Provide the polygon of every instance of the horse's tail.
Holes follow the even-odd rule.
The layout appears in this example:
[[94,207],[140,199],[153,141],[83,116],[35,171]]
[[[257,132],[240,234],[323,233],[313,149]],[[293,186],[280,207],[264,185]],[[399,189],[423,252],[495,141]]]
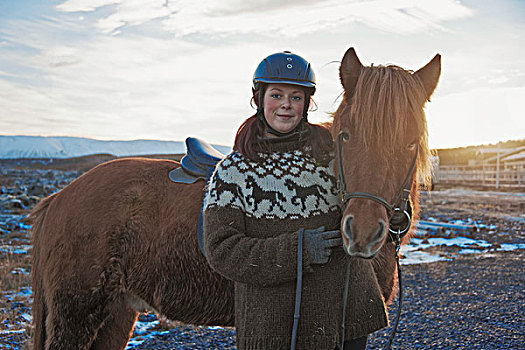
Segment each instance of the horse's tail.
[[44,349],[46,338],[46,331],[45,327],[47,314],[47,309],[45,301],[45,294],[42,277],[43,276],[40,247],[41,241],[45,239],[42,235],[42,226],[49,206],[56,195],[52,195],[42,200],[41,200],[31,212],[29,216],[29,220],[32,225],[31,231],[32,235],[32,252],[31,256],[32,264],[32,281],[33,303],[32,311],[33,315],[33,325],[34,329],[33,344],[33,349],[37,350]]

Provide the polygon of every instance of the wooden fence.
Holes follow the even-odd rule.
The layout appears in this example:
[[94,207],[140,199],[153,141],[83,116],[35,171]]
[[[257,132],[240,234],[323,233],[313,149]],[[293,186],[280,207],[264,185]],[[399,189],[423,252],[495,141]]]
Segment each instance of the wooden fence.
[[525,161],[509,164],[489,164],[469,166],[448,166],[440,165],[434,172],[434,184],[437,186],[461,186],[479,188],[501,190],[512,190],[525,191]]

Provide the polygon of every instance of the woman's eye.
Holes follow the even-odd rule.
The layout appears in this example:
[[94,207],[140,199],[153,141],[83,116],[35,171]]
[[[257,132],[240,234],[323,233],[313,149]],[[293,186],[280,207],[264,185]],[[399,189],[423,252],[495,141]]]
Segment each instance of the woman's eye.
[[299,96],[294,96],[291,98],[295,101],[300,101],[302,98]]
[[280,94],[272,94],[271,97],[277,99],[279,99],[281,97]]

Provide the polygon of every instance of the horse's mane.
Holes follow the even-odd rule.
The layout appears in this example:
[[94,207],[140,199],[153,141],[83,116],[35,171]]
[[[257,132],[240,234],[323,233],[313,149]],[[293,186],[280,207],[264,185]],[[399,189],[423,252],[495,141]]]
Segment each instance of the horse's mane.
[[[351,128],[351,137],[355,137],[363,143],[365,147],[372,148],[385,159],[395,157],[395,152],[408,141],[398,137],[406,134],[409,128],[413,128],[414,138],[419,137],[418,179],[428,185],[430,181],[431,169],[427,127],[426,119],[422,107],[427,97],[421,79],[409,71],[393,65],[377,66],[363,67],[356,85],[354,94],[351,98],[350,103],[345,99],[333,116],[333,130],[340,130],[343,126]],[[350,119],[342,120],[349,115],[351,115]],[[351,97],[345,96],[346,99]]]

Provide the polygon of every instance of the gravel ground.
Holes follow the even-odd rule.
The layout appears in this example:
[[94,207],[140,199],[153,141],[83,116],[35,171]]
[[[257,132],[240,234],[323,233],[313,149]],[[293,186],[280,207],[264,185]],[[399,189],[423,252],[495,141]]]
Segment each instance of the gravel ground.
[[[490,253],[483,255],[463,255],[451,261],[447,261],[424,264],[403,266],[404,296],[402,316],[393,348],[398,349],[525,349],[525,300],[524,250]],[[386,344],[386,331],[380,331],[371,337],[368,349],[379,349]],[[392,322],[395,312],[393,308],[390,312]]]
[[[525,276],[522,272],[525,254],[523,250],[509,252],[496,252],[483,255],[465,255],[450,261],[403,266],[404,299],[401,320],[391,349],[525,349],[525,320],[524,293]],[[212,330],[199,327],[179,326],[143,343],[133,349],[235,349],[233,329],[222,329]],[[368,350],[383,349],[391,331],[390,327],[372,335],[369,339]],[[394,322],[397,306],[397,300],[390,308],[390,321]]]
[[[519,249],[514,251],[502,252],[492,250],[466,255],[455,254],[453,260],[403,266],[404,298],[401,322],[392,349],[525,349],[524,257],[525,250]],[[41,170],[0,163],[0,247],[20,247],[26,253],[7,252],[0,251],[0,287],[2,296],[0,300],[0,349],[27,349],[28,331],[30,316],[30,300],[28,254],[29,235],[21,219],[38,199],[62,187],[78,175],[75,169],[60,170],[50,169]],[[465,222],[479,222],[491,227],[468,233],[468,237],[485,240],[494,245],[505,243],[525,243],[525,193],[484,192],[465,190],[442,190],[422,195],[422,220],[432,218],[449,223],[458,220]],[[159,326],[156,336],[130,348],[137,349],[235,349],[234,330],[230,328],[181,326]],[[368,349],[381,349],[386,343],[390,330],[385,328],[370,337]],[[394,321],[397,304],[393,303],[390,312],[390,320]],[[455,253],[459,248],[442,247],[437,249],[453,249]],[[141,315],[145,322],[152,315]]]

